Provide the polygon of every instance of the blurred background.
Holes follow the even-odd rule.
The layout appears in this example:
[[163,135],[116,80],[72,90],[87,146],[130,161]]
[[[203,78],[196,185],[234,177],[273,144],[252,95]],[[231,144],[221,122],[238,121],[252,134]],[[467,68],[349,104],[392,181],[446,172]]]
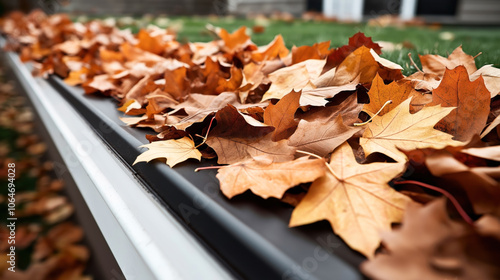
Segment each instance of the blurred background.
[[399,15],[404,20],[410,20],[417,16],[428,21],[450,24],[500,24],[500,1],[494,0],[443,0],[439,1],[429,0],[186,0],[182,1],[172,0],[144,0],[138,1],[127,0],[0,0],[2,11],[15,10],[27,11],[34,8],[41,8],[47,13],[66,12],[89,15],[124,15],[137,16],[145,14],[188,15],[233,15],[246,16],[254,14],[270,15],[277,12],[290,14],[295,17],[300,17],[308,12],[322,13],[325,18],[349,21],[364,21],[384,15]]

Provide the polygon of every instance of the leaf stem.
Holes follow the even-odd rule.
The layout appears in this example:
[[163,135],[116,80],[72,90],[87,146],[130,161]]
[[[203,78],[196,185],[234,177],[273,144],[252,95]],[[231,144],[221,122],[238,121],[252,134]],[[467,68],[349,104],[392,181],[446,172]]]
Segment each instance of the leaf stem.
[[411,180],[407,180],[403,181],[398,181],[393,183],[396,184],[412,184],[416,185],[436,191],[442,194],[448,198],[452,203],[460,215],[468,224],[473,225],[475,225],[473,221],[463,208],[462,208],[460,204],[450,193],[445,190],[422,182]]
[[[296,150],[297,153],[300,153],[308,155],[319,159],[323,159],[324,161],[324,158],[320,156],[313,153],[308,152],[306,151],[300,150]],[[325,161],[325,164],[329,170],[333,175],[335,174],[331,166]]]
[[408,53],[408,56],[411,62],[411,63],[418,71],[423,73],[423,72],[416,64],[412,58],[411,53]]
[[357,126],[362,126],[367,124],[376,116],[384,109],[387,105],[392,103],[392,100],[388,100],[388,101],[384,103],[384,105],[377,111],[379,112],[377,112],[366,121],[361,123],[355,123],[352,125]]
[[225,166],[208,166],[206,167],[200,167],[195,169],[194,172],[197,172],[201,170],[201,171],[203,170],[218,169],[223,167]]
[[213,122],[215,118],[215,115],[211,120],[209,125],[205,136],[204,137],[199,135],[196,135],[203,138],[203,140],[200,144],[195,147],[196,148],[200,147],[201,145],[205,144],[206,141],[211,128]]

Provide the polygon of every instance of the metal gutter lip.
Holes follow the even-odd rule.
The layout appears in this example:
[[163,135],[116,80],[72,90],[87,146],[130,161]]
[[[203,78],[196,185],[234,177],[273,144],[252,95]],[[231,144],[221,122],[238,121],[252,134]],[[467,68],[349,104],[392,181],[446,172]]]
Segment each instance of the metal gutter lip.
[[123,165],[88,125],[66,100],[45,80],[33,77],[26,67],[15,53],[5,53],[6,57],[12,69],[21,81],[24,88],[34,104],[62,156],[100,228],[125,276],[129,279],[228,279],[234,278],[178,221],[143,188],[128,168]]

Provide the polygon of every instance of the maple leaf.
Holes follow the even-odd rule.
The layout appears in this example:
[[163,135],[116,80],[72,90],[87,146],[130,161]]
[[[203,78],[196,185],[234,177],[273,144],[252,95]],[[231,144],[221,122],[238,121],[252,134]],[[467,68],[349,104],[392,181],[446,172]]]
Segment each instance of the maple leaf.
[[358,164],[349,145],[345,143],[333,152],[330,162],[331,172],[313,182],[308,192],[294,210],[291,217],[290,226],[298,226],[316,222],[325,219],[329,221],[334,231],[352,248],[362,253],[368,257],[372,257],[380,242],[379,232],[390,229],[391,223],[400,221],[403,215],[404,210],[410,199],[391,188],[387,183],[406,169],[403,163],[382,163]]
[[154,159],[162,158],[166,158],[166,164],[172,167],[190,158],[201,160],[201,154],[195,146],[193,140],[188,137],[182,137],[184,138],[152,142],[152,143],[140,146],[141,147],[148,148],[149,150],[139,155],[132,165],[134,165],[139,162],[148,162]]
[[325,174],[325,161],[321,159],[308,159],[304,157],[293,161],[277,163],[273,163],[268,157],[264,156],[233,164],[220,168],[216,177],[219,179],[221,189],[226,197],[231,198],[248,190],[250,190],[255,194],[265,198],[272,197],[281,198],[287,189],[302,183],[311,182]]
[[383,153],[397,161],[406,161],[406,157],[399,149],[409,150],[432,147],[436,149],[443,148],[448,145],[453,146],[459,146],[464,144],[458,141],[452,140],[452,135],[433,129],[434,125],[451,112],[454,109],[440,106],[426,107],[414,114],[409,113],[411,97],[392,110],[383,116],[375,116],[368,125],[360,140],[360,144],[367,155],[377,152]]
[[218,34],[223,41],[225,46],[231,51],[233,51],[238,48],[243,48],[247,45],[251,43],[250,38],[251,37],[246,34],[246,28],[247,27],[243,26],[237,30],[230,34],[225,29],[221,28],[219,30]]
[[310,122],[305,120],[300,121],[294,134],[289,139],[288,144],[301,150],[313,153],[322,157],[326,156],[343,143],[353,136],[357,132],[362,128],[356,127],[352,127],[345,125],[341,115],[339,114],[335,120],[325,122],[318,120]]
[[275,127],[272,136],[272,141],[278,141],[284,139],[289,138],[291,134],[295,131],[298,123],[295,119],[295,113],[299,107],[299,101],[301,97],[301,92],[292,91],[277,102],[276,105],[271,104],[265,109],[264,114],[264,124]]
[[217,124],[209,134],[206,143],[217,152],[218,164],[231,164],[253,158],[260,155],[268,155],[276,162],[292,160],[295,149],[287,145],[285,140],[275,142],[271,140],[271,133],[275,129],[262,123],[249,116],[241,114],[233,105],[227,105],[226,107],[218,111],[215,116]]
[[293,154],[295,153],[295,149],[287,145],[287,141],[283,140],[275,142],[271,140],[271,134],[259,138],[253,137],[246,137],[242,138],[234,137],[222,137],[210,135],[207,140],[207,144],[216,151],[218,158],[218,164],[232,164],[261,155],[267,155],[273,158],[273,160],[277,162],[286,161],[293,159]]
[[383,81],[377,73],[374,79],[371,86],[370,90],[368,93],[370,99],[370,103],[363,106],[363,110],[371,116],[375,115],[384,105],[387,101],[391,100],[393,103],[388,104],[379,112],[379,116],[382,116],[387,113],[407,99],[411,96],[413,97],[421,95],[409,85],[405,83],[400,83],[395,81],[387,85]]
[[435,74],[439,76],[443,76],[446,69],[452,69],[462,64],[467,70],[467,72],[472,73],[477,70],[474,59],[471,55],[466,54],[463,50],[461,46],[458,46],[447,58],[437,55],[419,55],[420,60],[422,65],[423,72]]
[[497,279],[500,275],[500,271],[496,264],[499,258],[500,238],[492,232],[500,230],[498,219],[493,217],[485,217],[477,222],[475,229],[465,224],[451,220],[446,212],[446,204],[444,199],[440,199],[421,207],[414,205],[409,206],[403,220],[403,225],[398,229],[392,232],[383,233],[383,243],[389,252],[383,254],[379,254],[373,259],[363,263],[360,268],[364,274],[374,279],[422,279],[437,280],[458,278],[467,279]]
[[445,71],[443,78],[438,88],[433,91],[433,101],[425,106],[431,106],[440,104],[444,107],[455,107],[457,108],[436,124],[435,128],[453,135],[455,140],[466,141],[471,139],[475,134],[479,134],[486,125],[487,120],[490,109],[490,94],[481,77],[471,83],[465,66],[458,66],[454,69]]
[[499,94],[500,94],[500,69],[496,68],[491,65],[485,65],[470,75],[470,80],[474,81],[480,77],[484,79],[485,86],[489,90],[491,94],[491,98],[493,98]]

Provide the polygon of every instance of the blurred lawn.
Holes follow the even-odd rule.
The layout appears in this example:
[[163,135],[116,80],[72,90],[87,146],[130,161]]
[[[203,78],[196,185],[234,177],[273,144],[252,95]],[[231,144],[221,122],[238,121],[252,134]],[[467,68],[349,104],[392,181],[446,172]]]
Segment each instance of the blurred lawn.
[[[338,47],[348,43],[348,38],[360,31],[375,41],[384,41],[399,44],[405,42],[410,43],[415,49],[405,48],[394,51],[383,50],[382,56],[404,67],[404,74],[408,75],[416,71],[410,62],[407,54],[411,52],[416,63],[420,68],[420,64],[417,54],[438,54],[446,57],[457,47],[461,45],[465,52],[474,56],[481,52],[483,53],[475,59],[478,68],[491,63],[496,67],[500,67],[500,27],[448,26],[377,27],[369,26],[363,23],[355,24],[345,24],[330,22],[296,20],[291,23],[282,21],[268,20],[268,25],[263,33],[251,35],[253,42],[260,46],[268,44],[277,34],[282,34],[286,44],[290,48],[294,45],[311,45],[315,43],[330,40],[332,47]],[[121,28],[131,28],[133,32],[137,32],[140,26],[145,27],[150,23],[164,22],[159,27],[173,27],[178,30],[178,41],[183,42],[206,42],[214,39],[204,27],[209,24],[227,29],[230,33],[242,26],[247,26],[250,30],[256,24],[256,20],[227,17],[162,17],[156,18],[146,15],[141,18],[128,18],[133,24],[121,25]],[[114,18],[119,24],[121,18]],[[91,19],[84,16],[85,20]]]
[[[407,27],[403,28],[391,27],[373,27],[362,24],[345,24],[326,22],[305,22],[298,19],[292,23],[288,23],[280,21],[270,21],[268,26],[263,33],[252,35],[252,40],[258,45],[264,45],[268,43],[278,34],[282,34],[286,44],[290,48],[294,45],[311,45],[317,42],[331,40],[331,46],[336,47],[347,44],[349,37],[360,31],[371,37],[375,41],[386,41],[394,43],[400,43],[407,41],[414,45],[415,49],[405,48],[391,52],[383,52],[382,56],[401,65],[405,70],[405,74],[414,73],[415,69],[411,65],[407,54],[411,52],[415,61],[420,65],[417,54],[438,54],[446,56],[461,44],[465,52],[474,56],[480,52],[483,53],[475,59],[478,68],[486,64],[495,64],[496,67],[500,67],[500,27],[452,27],[446,26],[441,28],[419,27]],[[224,18],[219,19],[195,18],[178,18],[179,22],[182,22],[182,28],[178,35],[178,41],[209,41],[213,39],[205,30],[205,25],[208,23],[233,31],[239,27],[244,25],[251,28],[256,23],[252,20]],[[446,40],[441,39],[447,35],[443,32],[451,34],[453,38]]]

